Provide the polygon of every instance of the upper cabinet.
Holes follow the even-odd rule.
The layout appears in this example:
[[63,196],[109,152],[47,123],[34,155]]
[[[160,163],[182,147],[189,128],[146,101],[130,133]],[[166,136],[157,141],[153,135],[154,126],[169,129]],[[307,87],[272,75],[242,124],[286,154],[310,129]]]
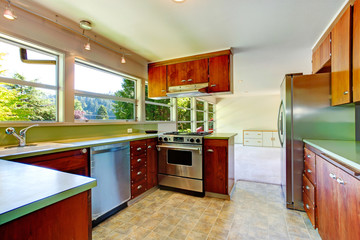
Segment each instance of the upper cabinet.
[[331,60],[331,86],[332,104],[333,106],[338,105],[349,103],[351,102],[351,38],[351,31],[352,9],[353,8],[349,7],[342,16],[331,31],[331,51],[332,55]]
[[330,72],[331,70],[331,36],[330,32],[327,36],[321,43],[318,47],[313,50],[312,61],[312,70],[313,74],[325,72]]
[[180,86],[182,88],[188,90],[193,87],[197,89],[204,88],[204,91],[210,93],[232,93],[232,55],[231,50],[225,50],[216,52],[176,59],[169,60],[161,62],[150,63],[148,66],[148,79],[149,97],[152,98],[166,97],[166,93],[172,90],[171,88]]
[[153,67],[148,69],[148,94],[149,98],[158,97],[166,97],[167,84],[166,79],[166,66],[161,66],[157,67]]
[[354,5],[353,12],[353,101],[355,102],[359,102],[360,100],[360,1],[358,0],[357,0]]

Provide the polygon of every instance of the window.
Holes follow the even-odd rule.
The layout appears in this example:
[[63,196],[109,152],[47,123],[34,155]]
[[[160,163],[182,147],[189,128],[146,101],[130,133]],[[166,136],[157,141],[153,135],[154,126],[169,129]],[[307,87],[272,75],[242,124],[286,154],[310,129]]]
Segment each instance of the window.
[[145,113],[146,121],[170,121],[171,117],[171,100],[169,99],[165,99],[157,100],[149,98],[148,97],[148,85],[145,85]]
[[191,132],[192,126],[191,128],[192,123],[191,106],[191,98],[177,98],[177,113],[178,127],[178,131],[181,132]]
[[[58,63],[59,55],[50,52],[25,45],[15,40],[11,41],[0,37],[0,121],[58,121]],[[24,55],[19,54],[21,50]]]
[[116,72],[78,61],[75,61],[75,85],[74,118],[78,120],[135,120],[136,81],[123,76]]
[[208,103],[208,131],[213,132],[215,128],[215,105],[210,103]]
[[201,132],[205,131],[205,102],[201,100],[196,100],[196,132]]

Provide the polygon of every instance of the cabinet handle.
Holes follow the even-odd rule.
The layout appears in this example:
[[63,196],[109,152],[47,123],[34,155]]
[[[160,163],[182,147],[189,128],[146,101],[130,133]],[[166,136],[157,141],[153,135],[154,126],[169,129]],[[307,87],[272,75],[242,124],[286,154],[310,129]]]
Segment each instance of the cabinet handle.
[[337,182],[342,185],[345,185],[345,183],[343,179],[339,177],[338,179],[337,177]]
[[188,82],[194,81],[192,79],[188,79]]
[[136,188],[139,189],[143,188],[142,187],[142,185],[140,185]]
[[141,151],[143,149],[140,147],[136,149],[138,150],[136,151]]
[[186,82],[186,80],[181,80],[181,82]]
[[207,152],[214,152],[214,150],[212,149],[207,149]]
[[306,208],[309,209],[310,209],[310,207],[307,203],[306,205]]
[[330,173],[329,175],[332,179],[336,179],[336,175],[334,173]]
[[153,147],[149,146],[148,145],[148,149],[151,149]]
[[307,169],[308,174],[309,173],[311,173],[313,172],[309,169]]
[[83,149],[80,151],[84,154],[87,153],[87,149],[83,148],[85,149]]
[[213,84],[209,87],[216,87],[216,84]]
[[141,162],[143,160],[141,159],[137,159],[137,162]]
[[136,173],[138,174],[136,175],[141,175],[143,173],[140,171]]
[[161,92],[165,92],[167,90],[161,90]]
[[309,154],[308,153],[307,158],[311,158],[311,155]]
[[310,190],[310,187],[308,186],[305,187],[307,188],[305,189]]
[[343,91],[345,92],[342,94],[346,95],[350,92],[346,91]]

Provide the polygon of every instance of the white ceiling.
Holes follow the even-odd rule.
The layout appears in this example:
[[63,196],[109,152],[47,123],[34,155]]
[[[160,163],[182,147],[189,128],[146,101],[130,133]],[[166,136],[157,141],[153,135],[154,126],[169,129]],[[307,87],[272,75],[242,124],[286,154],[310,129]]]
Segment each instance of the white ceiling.
[[234,79],[236,95],[241,94],[268,94],[277,93],[284,74],[292,72],[311,73],[311,48],[334,16],[346,0],[187,0],[183,3],[175,3],[171,0],[54,0],[50,1],[38,0],[32,0],[76,22],[84,19],[89,20],[93,23],[93,31],[144,57],[150,61],[157,61],[224,49],[234,47]]

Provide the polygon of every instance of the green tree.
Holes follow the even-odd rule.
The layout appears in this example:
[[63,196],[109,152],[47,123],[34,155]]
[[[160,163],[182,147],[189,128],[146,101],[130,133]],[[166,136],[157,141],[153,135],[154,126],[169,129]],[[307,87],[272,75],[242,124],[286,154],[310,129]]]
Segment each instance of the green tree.
[[[170,108],[162,106],[154,105],[150,104],[146,104],[145,112],[146,120],[149,121],[169,121],[170,119]],[[166,104],[170,106],[170,99],[162,99],[156,100],[148,98],[148,88],[146,85],[145,90],[145,100],[148,101],[158,103]]]
[[77,99],[75,99],[74,102],[74,110],[76,110],[83,111],[82,102]]
[[[184,98],[177,98],[177,106],[178,104],[177,113],[178,121],[191,121],[191,111],[183,108],[190,108],[191,106],[191,99],[186,97]],[[191,132],[191,123],[179,123],[178,126],[178,131],[183,132]]]
[[99,110],[98,108],[96,119],[101,119],[105,120],[110,118],[109,117],[105,106],[104,105],[100,105]]
[[[113,108],[114,113],[116,117],[116,119],[134,119],[134,114],[135,110],[134,108],[134,104],[126,102],[118,101],[114,101]],[[124,79],[124,81],[122,84],[122,90],[117,90],[119,91],[115,92],[115,96],[125,98],[135,99],[135,85],[134,81],[130,80]]]

